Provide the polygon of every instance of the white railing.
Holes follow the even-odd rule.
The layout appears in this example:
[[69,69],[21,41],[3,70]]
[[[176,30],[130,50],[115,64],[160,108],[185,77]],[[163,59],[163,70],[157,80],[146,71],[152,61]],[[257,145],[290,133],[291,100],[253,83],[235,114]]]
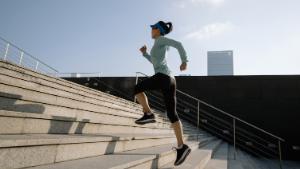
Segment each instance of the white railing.
[[17,46],[1,37],[0,38],[0,60],[1,60],[13,63],[30,69],[35,71],[53,76],[57,76],[58,71],[40,60],[30,54],[24,50],[18,47]]

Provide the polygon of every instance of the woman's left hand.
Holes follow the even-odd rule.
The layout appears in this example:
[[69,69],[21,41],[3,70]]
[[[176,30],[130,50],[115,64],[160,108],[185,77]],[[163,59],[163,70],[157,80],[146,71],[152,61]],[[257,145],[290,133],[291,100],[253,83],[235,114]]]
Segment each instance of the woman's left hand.
[[180,70],[183,71],[187,69],[187,63],[185,62],[180,65]]

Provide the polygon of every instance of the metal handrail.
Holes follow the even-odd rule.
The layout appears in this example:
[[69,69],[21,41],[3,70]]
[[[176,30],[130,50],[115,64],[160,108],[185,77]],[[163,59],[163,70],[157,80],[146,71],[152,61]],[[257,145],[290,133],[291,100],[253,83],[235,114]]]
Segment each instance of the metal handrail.
[[[200,108],[201,112],[202,112],[202,116],[205,115],[205,118],[209,119],[213,119],[212,118],[227,125],[230,125],[231,123],[227,121],[213,115]],[[257,138],[258,139],[259,139],[264,142],[268,143],[272,143],[264,139],[249,132],[241,128],[237,127],[236,126],[237,131],[243,132],[247,134],[248,135],[250,135]],[[196,109],[198,108],[193,108]]]
[[20,57],[16,64],[22,65],[21,64],[23,61],[24,63],[23,59],[24,55],[28,56],[35,61],[36,61],[35,70],[37,70],[39,65],[41,64],[54,72],[56,73],[54,74],[55,76],[58,72],[59,71],[54,68],[48,65],[42,61],[32,55],[24,50],[20,48],[14,44],[0,36],[0,40],[1,40],[6,43],[6,47],[4,57],[4,59],[2,60],[6,61],[7,57],[6,59],[9,49],[9,47],[13,47],[18,50],[19,53],[20,51]]
[[[198,109],[197,114],[197,127],[199,127],[199,105],[200,103],[206,106],[218,111],[225,115],[230,117],[233,121],[233,136],[234,152],[234,159],[236,159],[236,121],[243,123],[255,129],[272,137],[278,140],[278,152],[279,156],[280,168],[282,168],[281,143],[285,141],[284,139],[271,133],[264,130],[248,122],[226,112],[214,106],[203,101],[188,94],[184,92],[177,89],[176,88],[176,92],[178,92],[184,95],[197,101],[197,105]],[[143,76],[149,77],[147,74],[140,72],[136,72],[136,85],[138,82],[138,74],[145,75]],[[136,101],[136,99],[134,96],[134,101]]]

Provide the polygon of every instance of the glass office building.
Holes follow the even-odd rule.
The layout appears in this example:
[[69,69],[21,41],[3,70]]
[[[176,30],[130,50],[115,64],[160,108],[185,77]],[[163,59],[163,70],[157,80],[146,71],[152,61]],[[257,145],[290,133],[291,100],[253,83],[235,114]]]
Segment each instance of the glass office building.
[[208,76],[228,75],[234,75],[233,62],[233,51],[231,50],[228,50],[224,51],[208,51],[207,54],[207,72]]

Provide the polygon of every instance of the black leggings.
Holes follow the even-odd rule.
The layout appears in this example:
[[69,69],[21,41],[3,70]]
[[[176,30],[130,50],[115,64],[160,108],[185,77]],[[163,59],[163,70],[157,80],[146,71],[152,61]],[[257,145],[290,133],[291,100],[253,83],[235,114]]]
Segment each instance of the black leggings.
[[149,90],[161,90],[163,94],[164,98],[165,105],[167,110],[167,115],[172,124],[173,123],[179,120],[178,113],[177,115],[176,108],[176,80],[173,78],[165,74],[161,73],[156,73],[156,74],[140,82],[136,85],[135,84],[134,93],[135,94]]

